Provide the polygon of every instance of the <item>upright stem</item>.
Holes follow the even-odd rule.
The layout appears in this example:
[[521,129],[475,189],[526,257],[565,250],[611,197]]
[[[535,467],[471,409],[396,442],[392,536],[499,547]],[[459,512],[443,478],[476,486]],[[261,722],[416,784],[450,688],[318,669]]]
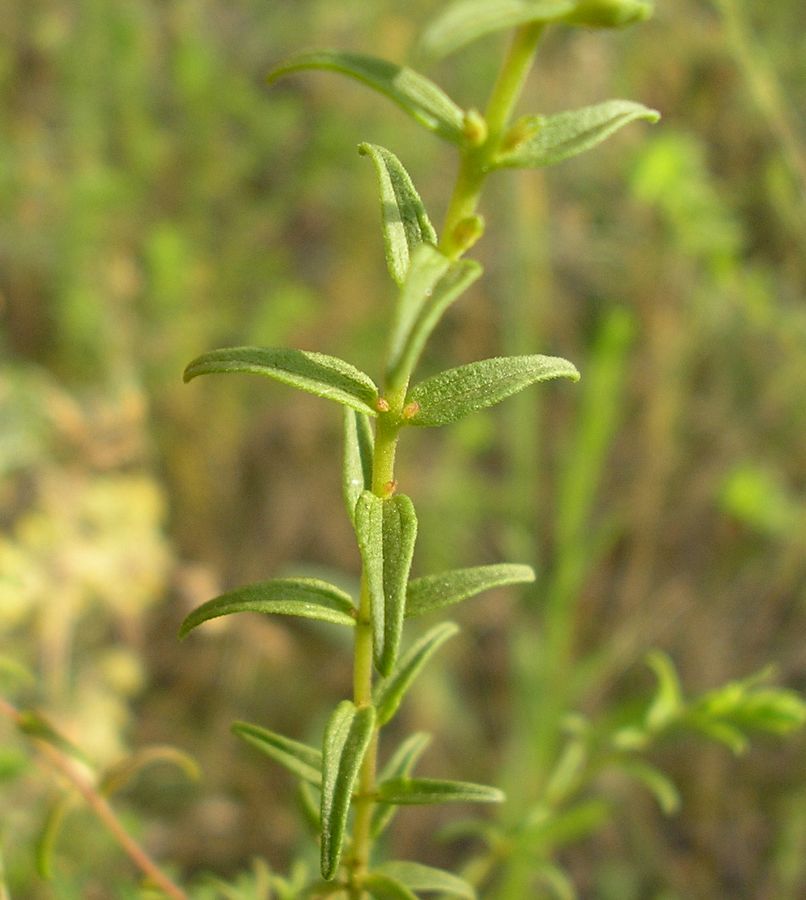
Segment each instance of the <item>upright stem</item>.
[[463,152],[457,180],[444,223],[440,248],[451,259],[461,255],[467,246],[461,239],[462,224],[475,216],[484,182],[516,105],[533,62],[537,46],[545,26],[541,23],[531,23],[517,28],[490,96],[485,114],[487,137],[480,146],[468,148]]
[[[493,89],[486,112],[487,136],[481,144],[463,151],[456,182],[446,216],[440,250],[452,260],[462,255],[469,245],[462,237],[462,225],[475,216],[482,188],[527,76],[544,26],[538,23],[518,27]],[[351,854],[347,864],[349,871],[348,893],[351,900],[362,900],[366,895],[364,884],[368,869],[372,841],[371,826],[375,792],[379,735],[377,728],[365,755],[358,778]],[[378,416],[373,459],[372,491],[381,498],[388,498],[396,489],[394,461],[410,372],[400,373],[384,398],[389,407]],[[372,704],[373,640],[371,621],[370,597],[366,576],[362,575],[359,607],[354,650],[354,704],[360,708]]]

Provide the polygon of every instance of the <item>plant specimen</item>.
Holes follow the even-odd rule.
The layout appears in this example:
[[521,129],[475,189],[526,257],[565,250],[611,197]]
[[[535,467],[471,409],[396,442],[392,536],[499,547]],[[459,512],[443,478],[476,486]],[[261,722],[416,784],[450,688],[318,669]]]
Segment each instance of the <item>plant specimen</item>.
[[639,119],[656,121],[658,113],[636,102],[617,100],[554,115],[525,115],[513,121],[513,113],[545,28],[550,24],[616,28],[647,17],[649,5],[631,0],[472,2],[451,4],[426,31],[422,49],[431,56],[445,55],[493,31],[515,29],[485,111],[461,108],[437,85],[418,71],[367,55],[328,50],[298,53],[270,73],[270,81],[307,69],[331,70],[358,80],[385,95],[429,131],[457,148],[460,168],[443,227],[438,235],[402,162],[387,148],[362,142],[358,150],[372,162],[378,179],[387,265],[398,292],[390,329],[382,385],[343,359],[312,351],[239,346],[205,353],[187,365],[185,380],[212,373],[249,373],[263,375],[344,406],[344,497],[362,560],[360,596],[354,599],[332,584],[313,578],[275,579],[233,590],[200,606],[183,623],[182,634],[215,617],[244,611],[303,616],[354,630],[353,697],[338,704],[326,726],[321,751],[252,724],[236,723],[235,732],[282,764],[318,793],[322,883],[314,890],[360,897],[412,896],[416,890],[436,890],[455,896],[472,896],[473,888],[450,873],[409,862],[375,863],[371,847],[399,806],[453,802],[500,802],[504,795],[495,787],[464,782],[418,778],[411,775],[428,737],[412,734],[379,765],[380,736],[426,661],[458,628],[448,621],[436,625],[408,648],[403,648],[404,621],[444,608],[493,587],[531,581],[535,576],[529,566],[508,563],[455,570],[410,579],[418,523],[412,500],[398,489],[394,465],[398,441],[409,428],[440,427],[500,402],[535,383],[558,378],[579,379],[577,369],[565,359],[540,354],[472,361],[421,380],[415,374],[424,346],[446,310],[482,275],[481,265],[465,255],[485,230],[478,206],[486,179],[496,169],[549,166],[589,149],[625,125]]

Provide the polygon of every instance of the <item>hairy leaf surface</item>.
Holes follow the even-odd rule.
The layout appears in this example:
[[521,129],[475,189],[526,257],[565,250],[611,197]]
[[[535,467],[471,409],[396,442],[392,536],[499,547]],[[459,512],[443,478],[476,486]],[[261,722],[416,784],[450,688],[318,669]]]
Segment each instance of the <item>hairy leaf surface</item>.
[[531,22],[556,20],[573,11],[576,4],[573,0],[460,0],[449,5],[435,17],[425,30],[419,48],[423,55],[435,59],[441,58],[490,33],[516,27]]
[[370,377],[352,365],[338,358],[315,352],[283,348],[236,347],[215,350],[201,355],[186,367],[184,377],[186,383],[199,375],[221,373],[246,373],[262,375],[323,398],[331,400],[369,415],[377,415],[375,406],[378,396],[378,389]]
[[417,404],[417,410],[408,420],[409,424],[420,426],[441,426],[458,420],[475,411],[495,404],[534,383],[561,377],[579,380],[579,373],[573,364],[562,358],[537,355],[487,359],[444,371],[416,385],[407,397],[406,404]]
[[380,193],[383,233],[388,268],[391,276],[399,284],[403,283],[407,274],[412,253],[419,245],[426,243],[436,245],[437,236],[420,197],[409,175],[398,158],[390,151],[378,145],[361,143],[358,151],[372,160],[378,176]]
[[536,115],[523,117],[515,123],[494,162],[497,167],[535,168],[549,166],[579,154],[595,146],[629,123],[638,120],[656,122],[661,117],[658,112],[639,103],[625,100],[612,100],[599,104],[549,116]]
[[346,625],[355,625],[354,608],[351,597],[336,586],[315,578],[295,577],[267,581],[241,587],[212,599],[203,604],[188,615],[180,627],[179,636],[183,637],[200,624],[214,618],[240,612],[289,615]]
[[414,579],[409,583],[407,593],[406,616],[411,617],[460,602],[492,588],[521,583],[529,583],[535,580],[534,570],[530,566],[517,564],[493,564],[483,566],[454,570]]
[[382,502],[383,588],[384,605],[382,627],[377,629],[381,642],[375,641],[375,660],[378,670],[384,675],[389,675],[397,659],[405,614],[406,592],[417,532],[417,520],[412,501],[406,495],[398,494]]
[[268,76],[268,82],[272,83],[290,73],[301,70],[314,69],[335,71],[357,80],[388,97],[423,126],[449,141],[458,144],[464,140],[463,128],[464,118],[463,110],[439,87],[431,80],[414,70],[368,55],[328,50],[298,53],[274,69]]
[[236,735],[268,756],[302,779],[315,785],[320,785],[322,778],[322,754],[319,750],[256,725],[244,722],[236,722],[230,727]]
[[373,732],[375,713],[374,707],[357,708],[349,699],[340,703],[334,711],[326,727],[323,744],[323,754],[321,812],[322,833],[321,838],[321,874],[326,879],[331,879],[337,870],[341,854],[353,788],[365,753]]

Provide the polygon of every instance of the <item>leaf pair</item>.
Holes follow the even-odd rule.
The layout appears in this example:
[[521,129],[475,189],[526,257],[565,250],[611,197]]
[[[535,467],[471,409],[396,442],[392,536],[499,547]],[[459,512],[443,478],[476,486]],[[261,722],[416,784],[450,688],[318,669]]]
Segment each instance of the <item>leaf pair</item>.
[[400,494],[384,500],[369,491],[364,491],[358,499],[355,509],[355,526],[371,608],[371,619],[373,634],[373,649],[375,665],[383,675],[389,675],[395,663],[399,648],[405,611],[406,590],[417,531],[417,521],[412,502],[407,496]]

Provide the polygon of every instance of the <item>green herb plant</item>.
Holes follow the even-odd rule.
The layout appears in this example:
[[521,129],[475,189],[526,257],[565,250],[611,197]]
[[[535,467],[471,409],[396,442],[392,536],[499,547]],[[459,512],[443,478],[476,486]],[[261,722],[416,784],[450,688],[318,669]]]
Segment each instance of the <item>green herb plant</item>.
[[[511,30],[511,40],[484,111],[461,108],[434,82],[416,70],[368,55],[328,50],[297,53],[273,70],[269,82],[306,70],[323,70],[343,74],[386,96],[424,128],[456,149],[459,170],[442,227],[438,234],[402,162],[385,147],[363,142],[358,150],[372,165],[378,182],[387,267],[396,289],[380,383],[343,359],[307,350],[243,346],[206,352],[186,366],[185,381],[207,374],[246,373],[261,375],[336,403],[344,408],[343,494],[362,564],[359,596],[352,597],[335,585],[310,577],[283,577],[235,589],[205,603],[190,614],[180,628],[183,636],[210,619],[243,611],[304,617],[353,630],[353,691],[330,714],[320,748],[303,744],[258,725],[240,722],[233,726],[236,734],[297,776],[320,838],[320,874],[295,887],[293,896],[410,898],[426,892],[472,898],[495,860],[482,861],[483,877],[458,875],[412,861],[380,861],[375,846],[400,806],[467,802],[500,803],[505,797],[497,787],[462,781],[415,777],[414,769],[430,738],[416,732],[391,749],[382,743],[383,732],[427,661],[459,628],[443,620],[409,645],[404,639],[405,621],[436,612],[492,588],[531,582],[535,576],[529,565],[505,563],[452,570],[411,579],[410,575],[418,528],[414,502],[400,490],[394,466],[399,439],[411,429],[448,425],[545,380],[580,378],[574,364],[560,357],[532,354],[472,361],[421,379],[416,370],[425,346],[446,311],[482,276],[482,265],[466,256],[485,230],[479,207],[487,177],[499,169],[546,167],[587,151],[632,121],[656,121],[659,113],[639,103],[619,99],[553,115],[513,115],[546,27],[619,28],[648,18],[651,5],[639,0],[462,0],[446,7],[426,30],[420,47],[424,57],[441,58],[493,32]],[[643,747],[683,709],[673,673],[661,656],[653,662],[661,686],[642,726],[619,729],[596,760],[617,757],[672,807],[671,789],[656,772],[627,755]],[[548,785],[558,806],[600,765],[585,766],[592,744],[580,732],[572,739]],[[710,706],[695,706],[702,730],[714,729]],[[502,891],[502,896],[524,896],[520,887]],[[745,697],[747,685],[732,692]]]

